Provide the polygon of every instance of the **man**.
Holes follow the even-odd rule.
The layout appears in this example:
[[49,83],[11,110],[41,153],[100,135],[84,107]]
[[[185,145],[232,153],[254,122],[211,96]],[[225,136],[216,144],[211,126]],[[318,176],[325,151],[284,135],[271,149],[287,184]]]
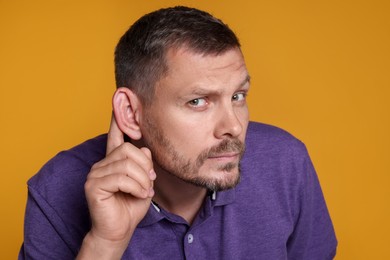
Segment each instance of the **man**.
[[128,30],[118,43],[115,54],[115,66],[117,89],[113,97],[113,117],[108,135],[99,136],[57,156],[49,162],[29,182],[29,193],[25,221],[25,241],[18,258],[47,259],[211,259],[333,259],[337,244],[331,222],[316,175],[305,148],[301,142],[282,130],[259,123],[249,123],[246,99],[250,81],[238,40],[233,32],[221,21],[202,11],[184,7],[157,10],[141,18]]

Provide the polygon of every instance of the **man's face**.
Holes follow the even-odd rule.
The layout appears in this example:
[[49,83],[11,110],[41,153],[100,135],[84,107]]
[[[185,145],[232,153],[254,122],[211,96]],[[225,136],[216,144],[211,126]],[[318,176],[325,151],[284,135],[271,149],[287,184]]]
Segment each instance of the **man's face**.
[[224,190],[234,187],[239,181],[239,162],[244,151],[244,143],[248,122],[248,110],[246,100],[246,95],[249,89],[249,78],[243,57],[239,49],[232,49],[218,56],[197,54],[185,48],[171,50],[167,54],[168,73],[156,85],[154,98],[151,105],[146,109],[142,119],[141,128],[145,144],[151,149],[154,161],[160,168],[187,182],[213,190]]

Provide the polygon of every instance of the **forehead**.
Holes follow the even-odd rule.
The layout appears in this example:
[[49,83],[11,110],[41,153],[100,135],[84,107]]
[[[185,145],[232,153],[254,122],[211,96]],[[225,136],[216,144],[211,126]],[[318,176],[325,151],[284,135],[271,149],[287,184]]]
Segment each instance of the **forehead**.
[[207,55],[194,52],[187,48],[181,48],[177,49],[172,49],[167,52],[166,57],[167,72],[159,81],[156,86],[156,90],[160,95],[170,91],[174,91],[179,94],[185,92],[198,88],[214,90],[221,90],[230,86],[234,86],[244,81],[248,78],[248,74],[243,56],[239,48],[235,48],[218,55]]

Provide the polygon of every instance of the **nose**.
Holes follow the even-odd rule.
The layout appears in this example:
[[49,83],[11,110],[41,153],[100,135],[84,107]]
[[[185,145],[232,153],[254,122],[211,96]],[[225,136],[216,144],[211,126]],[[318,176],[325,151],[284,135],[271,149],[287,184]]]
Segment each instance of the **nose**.
[[[226,107],[222,108],[219,114],[215,130],[215,136],[220,139],[222,138],[231,137],[237,137],[242,133],[243,129],[243,124],[242,122],[244,119],[242,113],[241,113],[234,108],[235,107],[229,106],[231,107]],[[241,118],[242,121],[240,121]]]

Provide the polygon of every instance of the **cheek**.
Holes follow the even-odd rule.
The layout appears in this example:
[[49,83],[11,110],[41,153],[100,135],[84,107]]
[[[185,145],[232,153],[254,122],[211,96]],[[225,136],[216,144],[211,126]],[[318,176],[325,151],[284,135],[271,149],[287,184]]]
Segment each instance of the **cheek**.
[[169,127],[166,132],[167,137],[175,148],[176,151],[182,156],[193,161],[197,158],[199,154],[209,147],[207,145],[209,139],[212,135],[208,129],[206,128],[204,123],[201,123],[192,121],[180,124],[176,123],[176,124]]
[[247,126],[249,121],[249,111],[247,106],[244,106],[236,111],[237,118],[238,118],[244,128],[246,129]]
[[205,149],[204,145],[207,143],[207,135],[205,131],[191,125],[187,125],[186,127],[180,128],[173,130],[169,138],[178,150],[182,153],[188,157],[192,157],[193,155],[198,153]]
[[187,113],[184,111],[172,109],[171,111],[168,111],[167,116],[160,121],[160,125],[164,127],[164,132],[173,140],[179,145],[181,144],[186,145],[194,145],[200,142],[200,140],[206,141],[205,138],[212,133],[212,119],[209,114],[201,113]]
[[246,135],[249,122],[249,113],[248,109],[243,109],[243,110],[239,112],[238,117],[242,126],[242,132],[238,138],[241,140],[239,141],[245,142]]

